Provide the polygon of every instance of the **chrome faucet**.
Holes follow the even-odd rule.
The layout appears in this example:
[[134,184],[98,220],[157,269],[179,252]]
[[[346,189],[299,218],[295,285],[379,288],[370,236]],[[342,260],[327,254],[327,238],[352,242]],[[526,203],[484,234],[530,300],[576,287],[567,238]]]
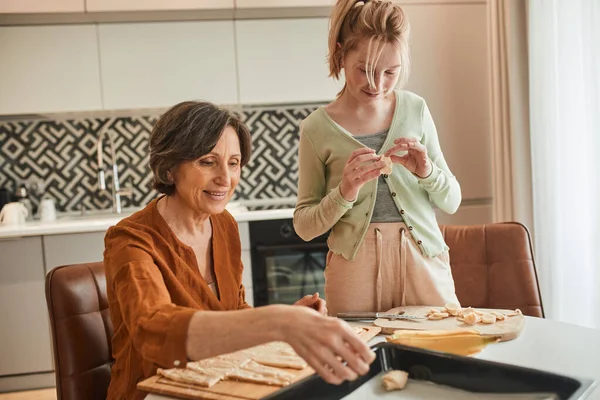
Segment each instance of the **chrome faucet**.
[[115,146],[113,136],[106,130],[101,131],[101,132],[96,145],[97,153],[98,183],[99,189],[103,191],[106,190],[106,186],[103,156],[103,146],[104,136],[108,137],[109,141],[112,165],[112,184],[111,188],[112,206],[112,211],[119,214],[122,212],[121,203],[121,196],[131,196],[133,193],[130,188],[121,189],[119,184],[118,169],[116,159]]

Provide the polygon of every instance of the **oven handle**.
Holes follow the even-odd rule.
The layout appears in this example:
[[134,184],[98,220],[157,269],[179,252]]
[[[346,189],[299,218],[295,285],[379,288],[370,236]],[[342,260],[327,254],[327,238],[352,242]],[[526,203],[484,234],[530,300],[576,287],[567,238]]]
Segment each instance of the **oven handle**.
[[264,252],[280,250],[308,250],[323,249],[327,249],[328,247],[326,243],[306,243],[302,244],[293,244],[271,245],[259,245],[255,246],[255,249],[260,252]]

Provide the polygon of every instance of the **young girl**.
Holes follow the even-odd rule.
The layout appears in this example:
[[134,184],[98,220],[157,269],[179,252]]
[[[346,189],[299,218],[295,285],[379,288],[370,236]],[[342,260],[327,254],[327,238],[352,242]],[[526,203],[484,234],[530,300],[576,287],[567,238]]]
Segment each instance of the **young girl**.
[[440,306],[450,302],[458,304],[450,267],[448,250],[436,220],[431,202],[446,213],[455,213],[461,202],[460,186],[443,157],[434,123],[425,101],[411,92],[396,89],[406,82],[409,71],[408,41],[410,28],[402,9],[390,1],[376,0],[366,1],[338,0],[331,14],[328,59],[331,76],[337,79],[344,70],[345,85],[335,101],[316,110],[301,123],[299,150],[299,176],[298,199],[294,214],[294,225],[298,234],[307,241],[329,231],[325,294],[330,315],[348,311],[385,311],[402,305],[423,305]]

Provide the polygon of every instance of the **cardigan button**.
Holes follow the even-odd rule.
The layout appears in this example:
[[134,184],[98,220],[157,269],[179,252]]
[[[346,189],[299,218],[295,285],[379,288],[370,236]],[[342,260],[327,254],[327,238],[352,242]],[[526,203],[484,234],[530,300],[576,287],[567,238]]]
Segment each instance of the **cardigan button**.
[[396,192],[392,192],[391,194],[393,198],[394,197],[396,196]]
[[384,179],[388,178],[388,176],[389,175],[385,174],[383,176]]
[[408,226],[409,230],[413,231],[411,230],[413,230],[413,226],[409,226],[409,228]]
[[405,212],[402,208],[402,210],[400,210],[400,214],[403,214],[401,215],[405,214]]
[[422,243],[421,239],[420,241],[419,239],[417,242],[418,245],[421,245]]

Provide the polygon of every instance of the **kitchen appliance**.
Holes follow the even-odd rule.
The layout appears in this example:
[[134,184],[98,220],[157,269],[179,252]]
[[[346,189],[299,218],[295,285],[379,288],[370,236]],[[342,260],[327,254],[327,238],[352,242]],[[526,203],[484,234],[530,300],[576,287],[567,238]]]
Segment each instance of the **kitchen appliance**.
[[17,202],[12,202],[5,205],[0,212],[0,224],[7,225],[16,225],[25,223],[26,219],[28,215],[28,211],[24,204]]
[[[320,296],[324,298],[324,286],[325,282],[324,273],[328,248],[326,241],[328,234],[322,235],[308,242],[299,237],[296,233],[293,226],[293,219],[284,219],[249,221],[254,298],[254,306],[260,306],[271,304],[292,304],[303,296],[319,292]],[[281,206],[287,208],[290,206]]]
[[40,202],[39,209],[40,221],[52,221],[56,220],[56,214],[55,203],[53,199],[49,198],[45,198]]
[[33,205],[30,198],[28,189],[26,185],[23,184],[18,187],[16,191],[15,196],[16,201],[24,205],[27,210],[26,220],[33,220]]

